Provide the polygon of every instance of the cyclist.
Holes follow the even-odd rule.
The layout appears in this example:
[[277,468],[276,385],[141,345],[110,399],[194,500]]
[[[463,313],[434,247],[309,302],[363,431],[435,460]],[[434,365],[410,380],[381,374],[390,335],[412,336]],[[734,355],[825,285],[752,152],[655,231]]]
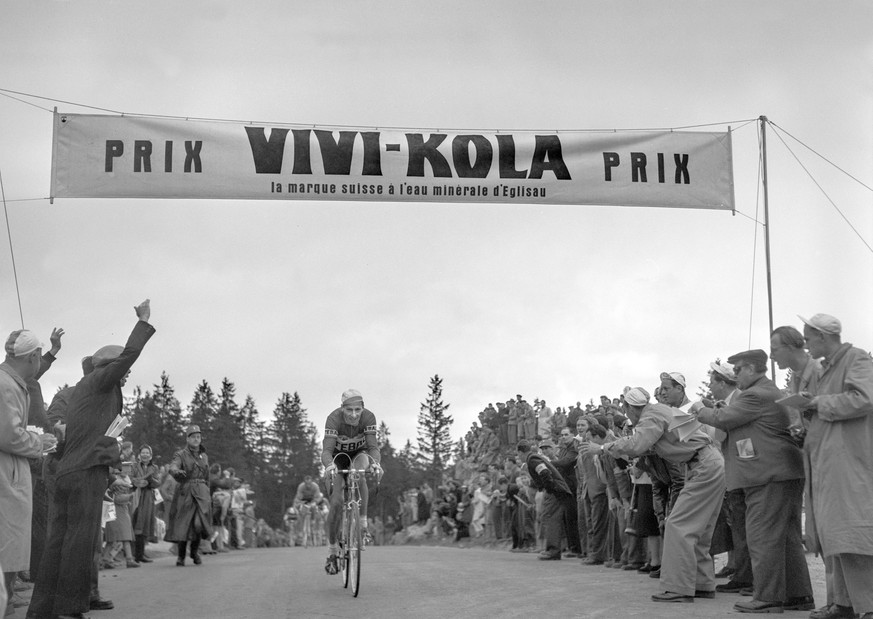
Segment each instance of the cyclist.
[[303,507],[310,508],[313,504],[317,504],[322,499],[322,494],[317,483],[313,481],[312,475],[306,475],[303,482],[298,485],[295,498],[298,509],[302,509]]
[[[335,483],[337,465],[334,461],[335,455],[344,454],[348,459],[342,458],[338,459],[344,468],[353,468],[375,472],[378,478],[383,473],[379,464],[380,454],[376,436],[377,428],[376,417],[370,410],[366,409],[360,392],[350,389],[342,393],[341,407],[328,414],[325,426],[322,456],[322,461],[325,467],[325,480],[330,498],[330,508],[327,519],[329,554],[325,568],[328,574],[336,574],[339,570],[337,558],[338,547],[337,540],[342,518],[342,498],[345,481],[342,477]],[[369,536],[367,518],[368,490],[365,478],[361,476],[359,483],[361,499],[361,524],[365,537]]]

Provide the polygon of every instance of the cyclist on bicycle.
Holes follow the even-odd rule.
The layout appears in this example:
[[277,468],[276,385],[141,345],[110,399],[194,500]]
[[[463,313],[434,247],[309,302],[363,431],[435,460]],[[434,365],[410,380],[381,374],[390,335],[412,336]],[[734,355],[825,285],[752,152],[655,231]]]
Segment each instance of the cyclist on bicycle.
[[313,505],[318,503],[322,499],[322,494],[317,483],[313,481],[312,475],[306,475],[303,482],[299,483],[296,493],[295,499],[298,509],[304,507],[309,508]]
[[[343,468],[351,468],[376,472],[376,476],[381,476],[380,453],[377,441],[377,423],[375,415],[369,410],[365,408],[362,396],[357,390],[349,389],[343,393],[341,407],[330,413],[326,420],[323,444],[322,461],[325,467],[325,479],[330,497],[330,508],[327,519],[329,554],[325,568],[328,574],[336,574],[339,570],[337,559],[338,548],[337,541],[343,511],[342,500],[345,478],[339,477],[339,483],[334,483],[338,466],[333,459],[339,454],[344,454],[347,458],[337,458]],[[364,535],[368,535],[367,507],[368,503],[368,490],[365,478],[360,476],[359,487],[361,498],[361,522]]]

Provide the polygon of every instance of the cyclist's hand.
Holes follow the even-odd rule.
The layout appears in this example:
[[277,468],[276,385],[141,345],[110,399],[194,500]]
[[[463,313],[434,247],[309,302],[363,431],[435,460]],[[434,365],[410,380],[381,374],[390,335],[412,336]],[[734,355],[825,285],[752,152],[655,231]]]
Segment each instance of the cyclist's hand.
[[332,478],[336,475],[337,467],[335,463],[330,463],[325,469],[324,475],[328,478]]
[[371,472],[379,479],[383,476],[384,472],[380,465],[380,464],[373,462],[370,468]]

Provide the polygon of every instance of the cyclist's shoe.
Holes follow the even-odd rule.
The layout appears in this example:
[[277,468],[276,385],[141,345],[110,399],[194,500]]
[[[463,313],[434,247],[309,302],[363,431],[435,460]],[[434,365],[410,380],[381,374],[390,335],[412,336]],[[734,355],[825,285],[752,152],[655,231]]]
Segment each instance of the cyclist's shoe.
[[339,572],[338,559],[335,554],[331,554],[328,558],[325,565],[325,569],[326,573],[330,575],[334,575]]
[[372,545],[374,541],[367,527],[362,527],[362,534],[363,542],[364,546]]

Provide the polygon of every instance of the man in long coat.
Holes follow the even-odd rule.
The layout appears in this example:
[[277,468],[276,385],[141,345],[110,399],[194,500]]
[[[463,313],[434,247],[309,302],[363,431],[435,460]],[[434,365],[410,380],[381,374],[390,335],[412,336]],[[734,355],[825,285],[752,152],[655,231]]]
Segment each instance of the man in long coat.
[[207,539],[212,535],[211,514],[211,499],[208,482],[209,478],[209,465],[205,448],[201,444],[201,434],[199,426],[191,425],[186,429],[187,447],[176,452],[167,473],[179,482],[173,497],[169,512],[165,540],[177,543],[178,551],[177,566],[184,566],[187,545],[190,541],[190,555],[195,565],[201,565],[201,559],[198,552],[201,539]]
[[804,338],[810,354],[815,359],[822,358],[822,373],[812,391],[813,399],[803,414],[810,419],[804,447],[809,459],[811,474],[807,485],[808,497],[812,504],[813,521],[806,524],[818,535],[815,542],[833,571],[832,593],[835,604],[813,614],[830,619],[861,614],[863,619],[873,619],[873,473],[873,362],[868,352],[841,341],[841,322],[834,317],[824,314],[817,314],[808,320],[804,319]]
[[12,595],[16,572],[29,569],[30,559],[32,503],[32,484],[30,466],[27,458],[41,457],[44,450],[57,442],[53,435],[41,435],[37,432],[27,430],[29,402],[27,382],[39,374],[41,362],[41,343],[31,331],[19,330],[11,333],[5,344],[6,360],[0,366],[0,515],[0,565],[4,571],[5,589]]

